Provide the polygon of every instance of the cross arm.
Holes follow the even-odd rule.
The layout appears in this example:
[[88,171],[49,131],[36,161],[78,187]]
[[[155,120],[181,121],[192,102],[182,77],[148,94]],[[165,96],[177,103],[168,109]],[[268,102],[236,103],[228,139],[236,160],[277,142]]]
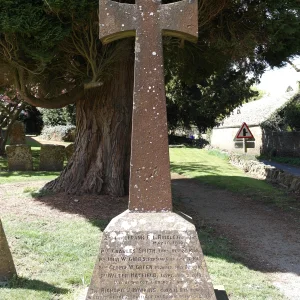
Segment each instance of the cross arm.
[[164,35],[172,36],[187,40],[192,42],[196,42],[198,37],[198,0],[184,0],[182,1],[163,5],[163,8],[160,13],[161,23],[161,28]]
[[106,44],[116,40],[128,37],[135,36],[136,25],[134,17],[136,8],[135,5],[123,3],[119,3],[114,1],[108,0],[100,0],[99,5],[99,37],[103,44]]

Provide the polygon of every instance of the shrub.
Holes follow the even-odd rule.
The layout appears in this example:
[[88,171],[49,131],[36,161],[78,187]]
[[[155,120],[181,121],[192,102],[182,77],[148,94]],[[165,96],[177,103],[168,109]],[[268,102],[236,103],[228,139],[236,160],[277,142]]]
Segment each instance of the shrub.
[[76,108],[74,104],[58,109],[47,109],[41,108],[40,110],[43,115],[43,118],[44,126],[50,127],[48,126],[67,125],[76,125]]
[[299,102],[295,102],[288,105],[285,110],[284,114],[287,125],[294,131],[300,131],[300,104]]
[[70,142],[74,142],[75,138],[75,133],[76,127],[72,125],[60,125],[56,126],[45,126],[42,131],[41,138],[47,140],[61,141]]

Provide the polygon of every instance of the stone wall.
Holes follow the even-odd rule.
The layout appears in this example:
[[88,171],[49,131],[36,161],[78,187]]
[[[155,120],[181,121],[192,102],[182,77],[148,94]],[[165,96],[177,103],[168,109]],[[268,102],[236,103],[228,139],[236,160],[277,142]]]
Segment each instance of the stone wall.
[[[240,127],[239,125],[234,127],[220,128],[215,128],[212,130],[211,141],[211,147],[217,148],[231,152],[232,151],[239,153],[243,153],[243,146],[242,142],[236,143],[234,139]],[[249,142],[249,147],[251,143],[252,148],[247,147],[247,153],[255,155],[259,155],[261,150],[262,144],[262,130],[260,126],[249,126],[249,130],[250,129],[256,141]]]
[[300,177],[295,175],[290,174],[272,166],[266,165],[258,161],[252,160],[246,160],[242,159],[239,155],[235,154],[230,154],[229,159],[231,164],[260,179],[263,179],[271,182],[276,183],[286,188],[297,193],[300,193]]
[[296,157],[300,157],[300,132],[274,132],[263,130],[262,139],[262,151],[261,149],[262,154],[281,156]]

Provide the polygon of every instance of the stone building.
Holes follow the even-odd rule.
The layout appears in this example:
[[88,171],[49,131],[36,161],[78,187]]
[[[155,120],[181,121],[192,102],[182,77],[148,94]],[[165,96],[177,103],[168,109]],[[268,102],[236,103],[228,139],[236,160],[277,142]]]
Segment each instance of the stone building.
[[220,126],[213,128],[211,136],[211,145],[214,147],[229,151],[239,152],[243,152],[243,144],[242,140],[235,140],[235,136],[244,122],[247,124],[254,137],[254,140],[248,140],[247,145],[247,153],[257,155],[264,153],[268,153],[274,150],[279,155],[299,156],[298,152],[300,152],[300,132],[273,132],[264,130],[262,124],[265,122],[277,111],[284,108],[297,93],[299,91],[290,91],[278,97],[268,96],[256,101],[244,104],[240,107],[235,109],[230,116],[225,118]]

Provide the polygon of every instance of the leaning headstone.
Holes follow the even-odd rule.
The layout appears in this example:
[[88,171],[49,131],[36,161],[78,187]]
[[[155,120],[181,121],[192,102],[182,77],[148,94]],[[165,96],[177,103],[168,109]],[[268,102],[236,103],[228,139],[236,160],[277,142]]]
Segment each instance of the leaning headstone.
[[14,122],[11,129],[9,133],[9,144],[12,145],[22,144],[26,144],[25,131],[25,127],[23,122],[15,121],[17,122]]
[[29,145],[22,144],[24,145],[7,145],[5,149],[7,155],[8,167],[9,171],[32,171],[33,169],[33,164],[31,148]]
[[196,42],[198,31],[198,8],[196,0],[185,0],[169,4],[162,4],[160,0],[137,0],[134,5],[107,0],[100,0],[100,39],[105,43],[130,36],[136,36],[135,53],[134,102],[133,104],[131,168],[130,178],[129,210],[112,220],[103,233],[99,257],[96,264],[87,296],[89,300],[101,299],[146,300],[150,299],[201,300],[216,299],[213,287],[209,277],[195,227],[180,216],[172,212],[172,202],[168,144],[162,44],[162,34],[169,35]]
[[75,143],[72,143],[67,146],[65,148],[66,158],[68,162],[69,160],[72,156],[74,152],[75,147],[74,144]]
[[42,171],[59,171],[63,170],[64,159],[65,155],[65,147],[61,145],[57,145],[43,144],[45,145],[41,145],[40,157],[40,161],[39,170]]
[[0,221],[0,282],[3,282],[9,280],[15,275],[17,274],[13,260],[4,231],[3,229],[1,219]]

